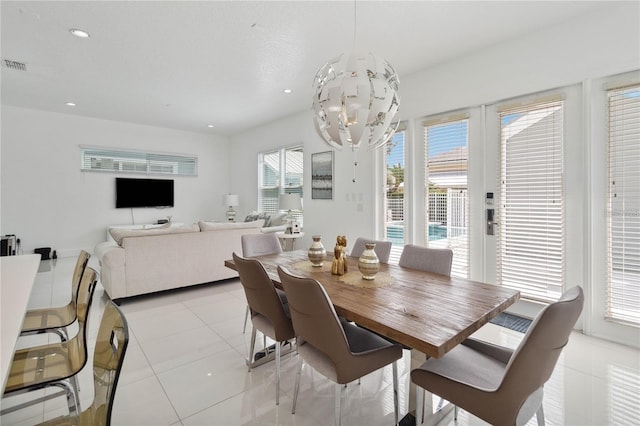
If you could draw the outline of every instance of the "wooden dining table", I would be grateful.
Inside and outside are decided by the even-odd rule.
[[[388,264],[380,264],[380,270],[373,281],[363,280],[358,270],[358,258],[347,256],[348,272],[344,276],[332,275],[330,255],[321,267],[313,267],[307,257],[307,251],[299,250],[258,257],[275,286],[282,288],[276,268],[280,265],[296,275],[313,278],[321,283],[329,296],[338,315],[415,350],[436,358],[441,357],[520,298],[519,292],[502,287],[461,278],[444,276]],[[233,260],[227,260],[224,264],[230,268],[236,270]]]

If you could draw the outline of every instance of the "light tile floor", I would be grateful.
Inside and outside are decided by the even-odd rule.
[[[243,335],[242,330],[246,301],[239,280],[230,281],[126,301],[121,305],[130,326],[130,342],[116,395],[112,423],[116,425],[305,425],[316,426],[333,424],[333,384],[307,367],[303,372],[296,415],[290,414],[295,376],[296,355],[285,356],[282,363],[280,406],[276,406],[274,368],[271,362],[248,372],[245,365],[249,345],[250,329]],[[548,425],[640,425],[640,350],[573,333],[545,390],[544,408]],[[391,366],[362,378],[361,384],[353,383],[343,391],[342,425],[389,425],[393,423],[392,379]],[[30,307],[56,306],[68,303],[70,278],[75,259],[64,259],[42,262],[30,301]],[[1,425],[31,425],[67,412],[63,397],[0,417]],[[523,334],[489,324],[476,333],[477,337],[507,346],[516,347]],[[399,394],[401,417],[407,412],[409,405],[409,375],[411,354],[407,350],[399,363],[400,387]],[[89,335],[95,335],[103,309],[108,299],[98,284],[90,314]],[[86,407],[92,399],[93,385],[90,369],[84,369],[80,377],[82,406]],[[477,425],[485,424],[462,410],[456,423],[450,414],[441,424]],[[20,339],[19,347],[43,343],[43,336]],[[15,397],[2,400],[2,407],[9,407],[25,397]],[[96,266],[93,258],[89,266]]]

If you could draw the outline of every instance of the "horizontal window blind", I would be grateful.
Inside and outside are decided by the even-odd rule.
[[[450,248],[453,252],[451,275],[468,278],[469,274],[469,224],[468,173],[468,118],[464,113],[445,119],[436,119],[425,121],[426,182],[427,190],[426,221],[425,225],[427,246],[434,248]]]
[[[86,171],[96,171],[126,173],[136,173],[152,175],[170,175],[197,176],[197,170],[198,158],[195,156],[189,156],[177,154],[156,153],[137,151],[116,150],[103,148],[85,147],[81,147],[81,170]]]
[[[283,193],[299,193],[302,199],[303,193],[303,151],[302,147],[291,147],[269,152],[259,154],[259,167],[260,171],[259,180],[258,211],[266,213],[277,213],[279,210],[279,195]],[[303,216],[302,212],[293,212],[291,213],[302,226],[303,220]]]
[[[608,200],[608,292],[606,312],[607,319],[640,325],[640,85],[637,85],[608,91],[608,116],[609,120],[608,133],[608,177],[609,181]]]
[[[283,193],[296,193],[300,194],[300,198],[303,199],[303,152],[302,147],[296,147],[292,148],[284,149],[284,170],[285,172],[284,177],[285,185],[283,189]],[[292,211],[291,214],[303,227],[303,213],[300,211]]]
[[[525,105],[517,105],[510,109],[505,108],[500,111],[501,146],[500,161],[500,202],[498,234],[498,281],[500,285],[519,290],[523,297],[547,302],[555,300],[561,295],[564,281],[564,207],[563,184],[563,101],[549,101]]]
[[[278,198],[280,191],[279,185],[280,183],[280,155],[279,151],[272,152],[261,154],[260,163],[260,180],[259,184],[260,190],[258,204],[258,211],[268,213],[276,213],[278,210]]]

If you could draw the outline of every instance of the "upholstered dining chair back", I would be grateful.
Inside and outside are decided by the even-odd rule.
[[[348,323],[341,323],[329,297],[320,283],[312,278],[304,278],[293,275],[280,266],[278,272],[288,300],[292,319],[297,337],[326,355],[324,360],[313,357],[318,362],[308,361],[315,369],[338,384],[344,384],[357,379],[368,373],[394,361],[393,356],[401,357],[402,351],[400,346],[389,342],[369,331]],[[363,351],[371,341],[382,342],[381,347],[387,346],[389,353],[385,354],[381,351],[379,357],[371,357],[361,356]],[[383,358],[392,354],[392,358],[382,362]],[[303,348],[299,346],[299,351],[303,354]],[[362,334],[357,335],[351,331],[355,331]],[[348,337],[344,332],[350,332]]]
[[[246,234],[241,236],[241,242],[243,253],[242,255],[247,258],[255,257],[263,255],[278,254],[282,252],[282,247],[276,233],[267,233],[265,234]],[[250,308],[247,304],[243,327],[243,333],[245,332],[247,323],[250,313]]]
[[[245,327],[247,315],[250,313],[253,326],[249,352],[248,367],[250,372],[253,364],[256,335],[257,330],[276,341],[275,348],[276,386],[276,405],[279,404],[281,343],[293,339],[295,335],[292,322],[289,316],[289,310],[285,293],[276,289],[260,260],[241,257],[234,252],[233,259],[248,301],[248,310],[245,316]],[[266,338],[265,336],[265,352],[267,351]]]
[[[290,319],[287,315],[281,299],[277,294],[276,289],[263,266],[259,260],[246,258],[233,253],[233,259],[237,269],[250,309],[252,318],[258,315],[265,317],[270,321],[274,330],[276,336],[269,336],[279,341],[284,341],[293,338],[294,333],[292,324]]]
[[[392,242],[388,241],[368,239],[360,237],[356,239],[356,240],[350,253],[350,256],[357,257],[361,256],[365,248],[365,243],[376,243],[374,250],[378,258],[381,263],[388,263],[392,246]]]
[[[539,424],[544,424],[544,416],[542,408],[543,387],[550,377],[562,350],[566,346],[571,332],[583,308],[584,296],[581,287],[573,287],[564,293],[558,301],[547,306],[537,315],[517,348],[513,350],[469,338],[439,359],[429,359],[420,367],[412,371],[411,378],[416,385],[438,395],[491,424],[523,425],[537,412]],[[419,401],[417,407],[422,411],[422,405]]]
[[[584,302],[584,295],[581,287],[577,286],[566,291],[559,300],[545,307],[535,318],[524,337],[508,362],[500,389],[502,394],[513,404],[518,404],[525,400],[548,381],[554,369],[561,352],[568,342],[570,334],[582,311]]]
[[[296,404],[303,364],[304,361],[325,377],[334,382],[335,396],[334,413],[336,426],[341,425],[341,392],[345,384],[360,378],[389,364],[393,365],[394,405],[394,423],[398,424],[398,401],[397,394],[398,378],[396,361],[402,357],[402,349],[400,345],[391,343],[371,331],[345,321],[340,321],[329,297],[320,283],[314,279],[295,276],[279,265],[278,273],[288,298],[291,315],[296,334],[299,359],[291,413],[295,413]]]
[[[241,236],[241,240],[243,255],[245,257],[254,257],[271,254],[277,254],[282,252],[282,248],[279,239],[275,233],[267,233],[261,234],[246,234]]]
[[[443,275],[450,276],[452,263],[453,253],[451,249],[436,249],[410,244],[404,246],[399,262],[399,266]]]
[[[280,272],[281,281],[289,302],[289,307],[297,338],[301,338],[327,355],[327,363],[336,363],[336,373],[324,369],[321,373],[339,383],[347,383],[353,380],[348,371],[342,371],[343,364],[338,361],[350,356],[351,352],[343,328],[332,304],[323,287],[315,280],[308,278],[301,278],[285,273]]]

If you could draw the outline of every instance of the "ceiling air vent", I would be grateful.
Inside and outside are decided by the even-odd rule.
[[[7,59],[3,59],[2,61],[2,65],[6,68],[14,70],[22,71],[26,71],[26,64],[21,62],[9,60]]]

